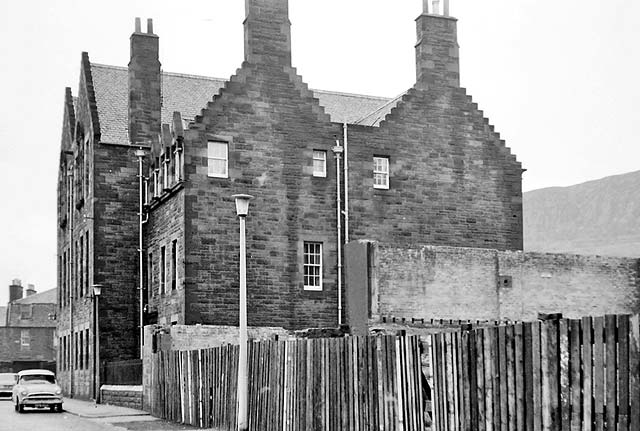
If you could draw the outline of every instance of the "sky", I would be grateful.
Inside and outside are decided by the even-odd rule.
[[[451,0],[451,14],[458,19],[461,82],[527,170],[523,176],[523,190],[569,185],[639,169],[640,59],[640,3],[636,0],[565,0],[551,3],[531,0]],[[129,40],[136,16],[154,19],[154,32],[160,36],[160,60],[164,71],[229,78],[243,61],[243,0],[171,1],[145,0],[25,0],[17,1],[1,0],[0,5],[0,113],[0,174],[5,194],[0,219],[3,240],[0,255],[0,306],[8,301],[8,286],[15,277],[34,284],[39,292],[56,286],[56,190],[65,87],[71,87],[74,95],[78,92],[81,51],[87,51],[92,62],[126,67],[129,59]],[[292,26],[292,61],[310,88],[391,97],[408,90],[415,82],[415,19],[422,11],[422,0],[289,0]]]

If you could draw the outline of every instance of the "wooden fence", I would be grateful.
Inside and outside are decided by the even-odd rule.
[[[424,406],[419,339],[415,337],[377,336],[254,342],[249,344],[249,429],[258,431],[273,430],[367,430],[373,429],[419,431],[424,430]],[[230,430],[236,430],[236,392],[238,353],[238,346],[224,346],[217,348],[194,351],[168,351],[155,354],[152,360],[151,411],[154,416],[202,427]]]
[[[605,317],[587,317],[577,320],[566,319],[519,324],[431,335],[431,347],[433,390],[434,431],[478,430],[485,431],[604,431],[640,431],[640,328],[638,315],[609,315]]]

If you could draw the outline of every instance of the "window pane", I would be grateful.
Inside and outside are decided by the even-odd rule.
[[[209,159],[208,170],[208,174],[211,175],[227,175],[226,162],[226,160],[223,160]]]
[[[304,242],[303,249],[304,254],[303,259],[304,264],[303,267],[303,281],[305,289],[318,290],[322,290],[322,243],[308,242]]]
[[[208,157],[211,158],[223,159],[227,160],[227,143],[217,142],[208,142]]]

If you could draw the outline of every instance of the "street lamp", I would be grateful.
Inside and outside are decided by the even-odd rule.
[[[236,211],[240,221],[240,286],[239,329],[239,353],[238,386],[237,394],[238,402],[238,430],[243,431],[248,429],[248,380],[247,349],[248,337],[247,333],[246,278],[246,249],[245,226],[245,220],[248,213],[249,201],[253,196],[242,194],[238,194],[231,196],[235,199]]]
[[[93,291],[94,305],[94,381],[94,399],[98,405],[100,402],[100,360],[99,337],[99,318],[98,314],[99,310],[99,297],[100,297],[103,285],[99,284],[92,284]]]

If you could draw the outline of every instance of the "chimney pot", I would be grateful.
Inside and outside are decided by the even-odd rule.
[[[433,14],[437,15],[440,14],[440,1],[438,0],[433,0],[432,5],[433,5],[432,10]]]
[[[443,15],[448,17],[450,15],[449,8],[449,0],[444,0],[444,6]]]
[[[135,20],[135,31],[136,33],[140,33],[141,31],[141,21],[139,17],[136,17]]]
[[[150,17],[148,20],[147,18],[147,33],[150,34],[154,34],[153,31],[153,21]]]
[[[36,293],[35,286],[32,284],[28,284],[26,292],[27,297],[28,296],[30,296]]]
[[[423,0],[423,12],[424,14],[428,14],[429,12],[429,4],[430,0]]]

